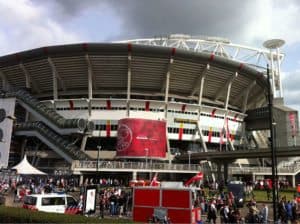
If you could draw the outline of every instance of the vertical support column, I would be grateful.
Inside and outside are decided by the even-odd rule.
[[[295,188],[296,186],[296,184],[295,175],[292,175],[292,187]]]
[[[53,104],[55,110],[56,108],[56,102],[58,98],[58,89],[57,78],[57,74],[55,66],[51,58],[49,56],[48,58],[48,62],[50,66],[52,71],[53,87],[53,97],[54,102]]]
[[[26,82],[25,84],[27,89],[30,89],[31,88],[31,84],[30,84],[31,82],[30,77],[26,69],[25,68],[25,67],[22,62],[19,64],[20,69],[21,69],[25,76],[25,80]]]
[[[6,77],[2,71],[0,71],[0,76],[2,80],[2,89],[6,91],[9,89],[9,83]]]
[[[275,97],[276,97],[276,90],[275,81],[274,66],[274,62],[273,53],[271,49],[270,49],[271,65],[271,71],[272,87],[272,91]]]
[[[137,180],[137,171],[133,171],[132,174],[132,180]]]
[[[84,182],[84,179],[83,174],[80,174],[79,181],[79,186],[82,186]]]
[[[228,109],[229,100],[230,96],[232,83],[234,79],[238,76],[238,72],[235,72],[235,73],[231,78],[228,84],[227,93],[225,102],[224,107],[227,112]]]
[[[245,113],[247,109],[247,105],[249,94],[252,88],[256,85],[256,81],[254,81],[250,84],[251,85],[247,87],[245,94],[243,98],[242,109],[242,113]]]
[[[222,164],[219,162],[217,164],[217,176],[218,180],[222,180],[222,176],[221,169]]]
[[[166,75],[165,88],[165,101],[164,118],[167,123],[166,128],[167,144],[167,148],[169,164],[171,163],[171,155],[169,142],[168,135],[168,123],[167,119],[168,109],[168,105],[169,89],[169,85],[171,73],[171,68],[174,61],[173,57],[175,54],[176,50],[177,49],[173,48],[171,54],[167,71]]]
[[[86,135],[83,135],[83,136],[80,149],[82,151],[84,151],[88,137],[90,136]]]
[[[31,87],[30,82],[31,84],[30,79],[30,77],[27,71],[22,63],[20,62],[19,66],[23,73],[24,73],[26,81],[26,89],[30,89]],[[29,113],[26,109],[25,119],[26,123],[29,119]]]
[[[210,64],[207,64],[206,67],[202,73],[201,76],[200,86],[199,91],[199,96],[198,100],[199,112],[201,112],[202,102],[202,98],[203,94],[204,84],[207,73],[207,72],[210,68]]]
[[[210,65],[208,64],[207,63],[206,67],[202,73],[201,78],[199,93],[198,104],[198,118],[197,123],[199,135],[202,146],[204,150],[204,152],[207,152],[207,147],[205,142],[204,139],[202,132],[201,123],[200,119],[201,119],[202,104],[202,100],[203,94],[204,84],[207,72],[210,68]]]
[[[224,174],[224,181],[226,182],[228,179],[228,163],[226,160],[223,164],[224,168],[224,172],[223,170]]]
[[[88,67],[88,108],[89,118],[91,115],[91,102],[93,98],[93,74],[92,65],[88,54],[86,54],[86,59]]]
[[[279,48],[276,49],[277,57],[277,72],[279,84],[279,97],[283,97],[283,90],[281,78],[281,72],[280,63],[281,63],[280,59],[280,55]]]
[[[226,149],[229,142],[229,145],[232,151],[235,151],[234,146],[231,141],[230,138],[228,123],[227,117],[228,113],[228,107],[231,90],[231,87],[234,80],[238,75],[238,72],[234,72],[236,73],[230,78],[228,85],[226,98],[224,106],[225,111],[224,118],[223,130],[225,125],[226,135]],[[239,68],[239,72],[242,69],[243,65],[244,64],[240,64]],[[220,146],[221,148],[221,145]]]
[[[256,173],[252,173],[252,182],[255,183],[255,178],[256,180],[255,174]]]
[[[21,158],[23,158],[25,154],[25,149],[27,142],[27,138],[23,138],[25,139],[22,139],[21,148]]]
[[[131,91],[131,71],[132,55],[132,46],[130,42],[128,45],[128,63],[127,80],[127,93],[126,110],[126,116],[129,117],[130,117],[130,107]]]

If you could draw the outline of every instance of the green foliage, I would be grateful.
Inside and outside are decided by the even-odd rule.
[[[134,223],[128,219],[116,219],[110,218],[104,219],[100,219],[93,217],[87,217],[79,215],[68,215],[52,213],[39,212],[27,210],[22,208],[18,208],[10,207],[0,206],[0,222],[3,223]]]

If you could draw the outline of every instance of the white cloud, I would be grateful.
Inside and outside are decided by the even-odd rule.
[[[284,98],[285,104],[290,107],[299,111],[300,111],[300,97],[299,99],[300,93],[299,85],[300,81],[300,70],[296,70],[298,71],[288,72],[282,72],[282,81]]]
[[[210,35],[230,38],[234,43],[262,47],[263,41],[272,38],[284,38],[290,50],[300,42],[300,30],[298,26],[300,19],[300,3],[296,0],[292,0],[283,2],[279,0],[250,0],[246,1],[234,0],[226,0],[226,4],[216,0],[207,1],[179,0],[165,0],[160,2],[144,0],[104,0],[100,1],[94,0],[85,1],[77,0],[42,0],[17,0],[13,1],[5,0],[0,0],[0,55],[11,53],[42,46],[71,43],[83,41],[119,40],[132,38],[149,37],[174,33],[184,33],[194,35]],[[299,67],[300,62],[296,49],[296,53],[289,58],[288,69],[290,73],[282,73],[285,101],[289,105],[300,105],[298,86],[300,82],[300,71],[291,72],[291,67]]]
[[[47,9],[40,6],[33,5],[31,1],[27,0],[12,1],[0,0],[0,14],[2,19],[0,19],[0,37],[1,43],[0,54],[5,54],[37,47],[48,45],[76,42],[80,39],[74,32],[65,29],[61,25],[49,17],[47,15]]]

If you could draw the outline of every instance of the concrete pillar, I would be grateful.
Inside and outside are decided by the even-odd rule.
[[[228,162],[225,162],[223,163],[224,167],[224,181],[227,182],[228,178]]]
[[[80,174],[79,183],[80,186],[83,185],[83,180],[84,182],[83,175],[84,174]]]
[[[80,150],[83,151],[85,151],[85,148],[87,140],[89,136],[88,135],[84,135],[82,139]]]
[[[217,176],[218,180],[220,180],[224,177],[222,177],[221,168],[222,164],[221,163],[217,163]]]
[[[295,188],[296,187],[296,183],[295,179],[296,179],[295,175],[292,175],[292,187]]]
[[[137,171],[133,171],[132,174],[132,180],[136,180],[137,178]]]

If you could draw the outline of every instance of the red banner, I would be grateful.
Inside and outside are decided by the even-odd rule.
[[[119,120],[118,127],[117,145],[116,148],[118,157],[138,157],[161,158],[166,158],[166,121],[151,120],[145,119],[126,118]]]

